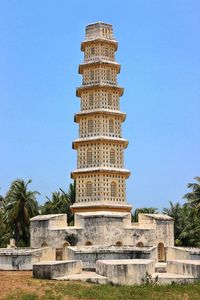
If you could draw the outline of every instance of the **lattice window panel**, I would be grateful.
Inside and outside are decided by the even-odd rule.
[[[92,149],[88,149],[87,152],[87,165],[92,165],[93,160],[92,159]]]
[[[120,107],[119,106],[119,96],[118,92],[112,91],[112,92],[108,89],[98,89],[91,92],[82,92],[81,97],[81,110],[90,110],[91,108],[95,109],[99,108],[110,109],[119,111]],[[93,105],[92,102],[92,96],[89,96],[92,94],[93,96]]]
[[[92,197],[92,182],[88,181],[86,184],[86,197]]]
[[[115,164],[115,150],[114,149],[110,149],[110,164]]]
[[[111,182],[111,197],[113,198],[117,197],[117,186],[116,182]]]
[[[93,131],[93,120],[88,120],[88,133],[92,133]]]
[[[82,175],[84,174],[77,176],[76,181],[77,185],[76,186],[76,202],[101,201],[99,200],[102,200],[111,203],[113,202],[122,203],[126,201],[126,180],[125,176],[121,175],[107,174],[100,175],[102,174],[88,174]],[[92,183],[92,198],[86,195],[85,191],[86,185],[88,181]],[[115,182],[117,186],[117,196],[115,197],[111,197],[111,182]]]
[[[83,85],[97,84],[100,83],[108,84],[117,85],[117,71],[115,67],[107,66],[98,66],[94,67],[89,67],[84,69],[83,72]]]

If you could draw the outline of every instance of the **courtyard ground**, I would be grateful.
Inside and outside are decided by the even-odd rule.
[[[69,300],[89,299],[92,300],[128,300],[132,299],[143,300],[155,300],[164,299],[175,300],[179,299],[184,300],[193,300],[200,299],[200,282],[192,285],[182,285],[154,286],[150,285],[134,286],[123,286],[125,287],[106,285],[98,285],[89,283],[71,282],[62,282],[46,280],[41,280],[32,278],[32,272],[22,271],[0,271],[0,299],[13,300]]]

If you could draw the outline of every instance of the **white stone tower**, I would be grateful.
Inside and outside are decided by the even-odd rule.
[[[72,207],[73,212],[111,211],[130,212],[131,206],[127,204],[126,197],[126,180],[130,174],[129,170],[124,168],[124,149],[128,146],[128,141],[122,138],[122,123],[126,119],[126,114],[120,111],[120,97],[123,93],[123,89],[117,84],[117,75],[120,71],[120,66],[115,60],[115,54],[118,44],[113,35],[112,25],[101,22],[97,22],[86,27],[86,36],[81,45],[81,49],[84,53],[84,62],[79,65],[79,72],[83,77],[81,86],[77,88],[76,95],[80,97],[81,107],[80,111],[75,116],[75,122],[79,123],[79,138],[73,142],[73,148],[77,150],[77,169],[72,172],[71,176],[76,182],[76,202]]]

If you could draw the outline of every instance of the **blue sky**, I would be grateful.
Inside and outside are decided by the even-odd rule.
[[[173,0],[163,1],[157,0],[94,1],[84,0],[64,1],[0,0],[0,128],[0,193],[4,195],[12,181],[17,178],[32,179],[31,188],[40,191],[39,201],[42,203],[52,192],[60,188],[67,189],[70,179],[70,172],[76,168],[76,153],[71,147],[71,143],[78,135],[78,127],[73,121],[73,114],[79,110],[79,100],[75,95],[75,88],[81,84],[81,76],[77,74],[78,64],[83,61],[83,55],[80,50],[80,44],[84,37],[85,26],[90,22],[103,21],[113,24],[115,36],[119,43],[116,59],[123,66],[117,82],[126,89],[121,101],[121,109],[127,113],[127,119],[123,126],[123,136],[129,140],[129,146],[125,153],[127,167],[133,172],[127,183],[127,198],[129,203],[136,207],[153,206],[161,209],[168,206],[168,201],[179,201],[186,191],[186,183],[193,181],[193,176],[199,176],[200,158],[200,140],[199,136],[200,122],[199,114],[200,108],[200,6],[199,0]]]

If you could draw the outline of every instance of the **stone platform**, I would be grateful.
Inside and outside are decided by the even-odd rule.
[[[97,261],[96,266],[96,270],[97,274],[99,274],[108,278],[108,282],[113,284],[124,285],[140,284],[144,283],[145,279],[146,273],[151,274],[155,273],[155,263],[153,260],[141,259],[131,259],[125,260],[121,259],[123,260],[107,260]]]
[[[156,247],[145,247],[123,246],[119,246],[121,247],[115,246],[77,246],[71,247],[71,246],[66,249],[65,258],[71,260],[81,260],[83,264],[83,269],[90,270],[96,270],[96,260],[115,260],[136,259],[149,259],[156,260]]]
[[[157,276],[158,278],[157,284],[164,285],[175,283],[180,284],[184,284],[193,283],[195,282],[195,278],[192,276],[179,274],[173,273],[155,273],[153,274],[152,275],[152,279],[155,280]]]
[[[75,261],[53,261],[43,262],[37,263],[33,265],[33,277],[37,278],[48,279],[53,279],[59,277],[70,275],[77,274],[82,272],[82,265],[81,261],[77,261],[73,260]]]
[[[78,281],[89,282],[99,284],[107,284],[108,282],[107,277],[100,275],[95,272],[87,271],[83,271],[82,273],[73,275],[58,277],[54,279],[59,280],[74,281]]]
[[[51,248],[47,247],[43,247],[41,248],[36,249],[30,248],[0,248],[0,270],[32,270],[32,266],[34,262],[35,263],[42,261],[54,260],[55,258],[55,250]]]
[[[95,272],[87,271],[83,271],[82,273],[54,278],[55,280],[62,281],[76,281],[89,282],[99,284],[107,284],[108,282],[108,278],[104,276],[100,275]],[[152,276],[153,281],[158,275],[158,279],[157,284],[161,285],[165,285],[174,283],[179,284],[183,284],[194,283],[195,281],[194,277],[179,274],[171,273],[153,273]]]

